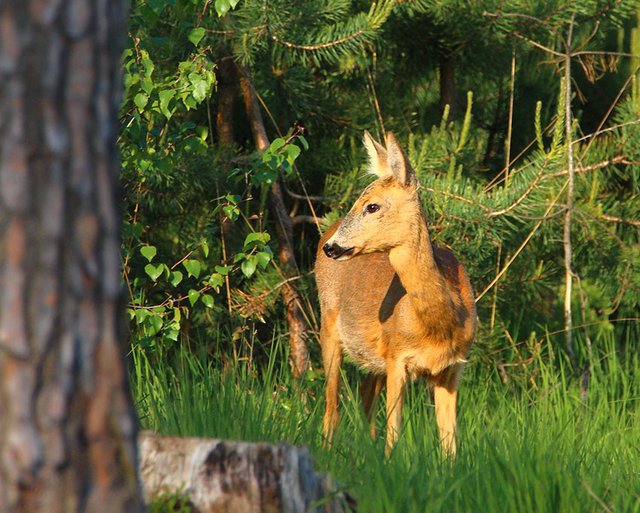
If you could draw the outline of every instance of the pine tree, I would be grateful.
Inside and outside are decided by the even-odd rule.
[[[262,153],[267,149],[274,134],[279,135],[279,129],[293,123],[296,114],[289,113],[278,116],[277,123],[265,123],[262,104],[272,104],[262,84],[276,82],[275,87],[294,88],[293,92],[278,96],[285,100],[274,108],[277,114],[294,108],[293,112],[302,113],[313,98],[303,96],[305,82],[323,66],[332,66],[357,52],[364,44],[371,43],[392,9],[393,1],[386,1],[375,4],[366,12],[357,12],[350,1],[312,1],[303,2],[276,2],[246,1],[237,5],[237,9],[219,18],[210,2],[201,2],[194,13],[192,2],[178,2],[172,7],[140,4],[137,9],[141,19],[150,17],[154,22],[146,30],[140,44],[149,47],[154,38],[168,37],[177,42],[189,40],[201,53],[206,54],[216,62],[219,88],[215,116],[220,149],[226,151],[235,144]],[[296,375],[303,375],[309,367],[305,338],[307,322],[304,315],[302,298],[295,288],[300,271],[297,263],[292,219],[289,215],[283,191],[282,178],[278,177],[268,187],[269,208],[279,249],[279,262],[284,284],[282,290],[287,313],[293,369]],[[216,187],[228,185],[228,167],[215,177]],[[243,105],[242,127],[235,110],[239,99]],[[171,51],[173,55],[180,55],[177,47]],[[165,111],[172,105],[171,100],[165,104]],[[164,107],[160,97],[160,111]],[[159,54],[162,48],[153,48]],[[230,155],[221,153],[223,159]],[[187,108],[198,106],[185,104]]]
[[[136,422],[124,357],[127,337],[124,333],[119,252],[120,221],[116,200],[116,117],[120,93],[120,47],[125,9],[124,2],[28,2],[12,1],[0,5],[0,17],[3,21],[0,55],[3,63],[0,73],[0,261],[0,402],[3,416],[0,425],[0,512],[137,512],[143,510],[136,469]]]

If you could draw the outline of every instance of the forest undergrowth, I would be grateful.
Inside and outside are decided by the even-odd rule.
[[[499,368],[491,363],[480,344],[472,353],[461,386],[459,406],[459,451],[455,461],[444,460],[438,445],[433,400],[424,381],[413,382],[407,397],[402,434],[389,459],[385,458],[383,436],[373,440],[358,397],[358,385],[362,377],[353,365],[347,365],[342,378],[341,421],[332,448],[322,446],[323,375],[310,373],[297,389],[291,378],[284,337],[275,339],[266,365],[258,366],[243,356],[228,366],[216,366],[208,356],[182,350],[172,362],[149,362],[144,351],[133,350],[133,387],[142,427],[159,433],[307,445],[315,457],[317,470],[332,473],[342,489],[356,498],[358,511],[393,513],[433,511],[480,512],[640,512],[640,425],[638,411],[640,400],[640,360],[629,333],[627,343],[615,344],[612,332],[593,341],[597,353],[592,360],[588,390],[580,374],[569,371],[569,363],[555,347],[562,335],[551,335],[534,342],[538,353],[530,359]],[[384,432],[384,415],[381,407],[376,420],[378,433]]]

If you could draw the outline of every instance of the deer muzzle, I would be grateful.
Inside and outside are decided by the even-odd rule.
[[[335,243],[327,243],[323,246],[323,250],[326,256],[333,259],[338,260],[348,259],[354,249],[353,247],[349,248],[344,248]]]

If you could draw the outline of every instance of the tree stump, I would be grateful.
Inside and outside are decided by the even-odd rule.
[[[212,439],[166,436],[145,432],[139,436],[140,474],[147,502],[169,494],[180,493],[200,513],[240,512],[245,513],[346,513],[351,511],[346,495],[339,491],[329,475],[319,475],[314,471],[311,457],[307,449],[283,444],[276,445]]]

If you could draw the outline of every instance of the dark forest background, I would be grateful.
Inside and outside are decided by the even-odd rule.
[[[418,174],[432,237],[437,244],[453,248],[468,269],[477,295],[480,328],[473,358],[508,380],[526,380],[547,336],[587,387],[589,367],[602,336],[613,334],[619,350],[638,336],[640,191],[640,13],[637,2],[593,0],[561,1],[388,1],[306,0],[302,1],[134,0],[130,17],[129,44],[124,56],[126,95],[121,112],[121,136],[124,236],[122,251],[133,344],[152,361],[170,360],[179,350],[204,351],[224,368],[244,357],[259,366],[266,363],[274,342],[285,342],[294,376],[313,376],[319,365],[317,339],[319,314],[312,270],[319,233],[348,210],[367,180],[361,139],[365,128],[379,139],[392,130],[405,148]]]

